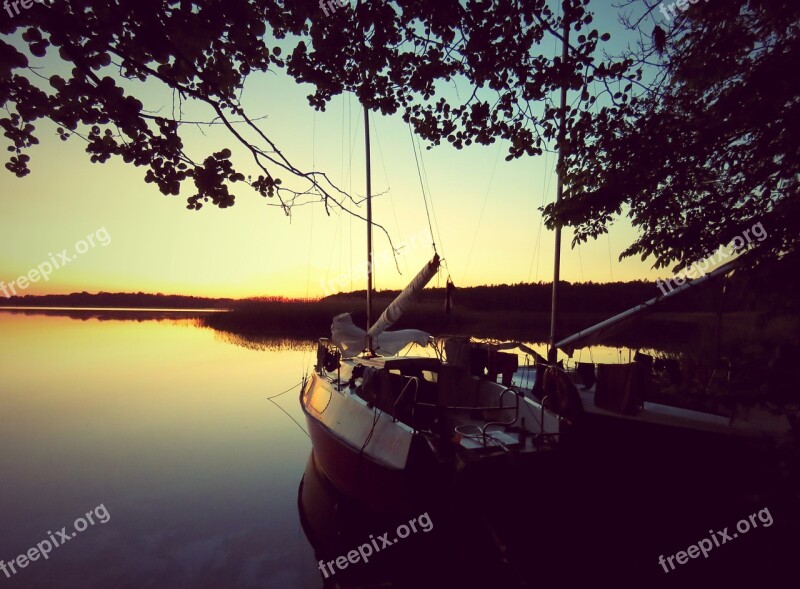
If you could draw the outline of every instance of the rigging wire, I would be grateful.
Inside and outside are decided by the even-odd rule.
[[[352,97],[348,92],[347,97],[348,132],[347,136],[349,145],[352,136],[353,143],[350,148],[348,169],[347,172],[348,190],[349,194],[352,194],[352,160],[355,138],[352,134],[352,109],[351,105]],[[339,242],[339,276],[341,276],[342,258],[342,246],[344,231],[344,227],[342,227],[341,236]],[[339,283],[340,291],[342,285]]]
[[[378,290],[377,277],[374,251],[375,243],[375,239],[367,239],[371,242],[368,248],[368,260],[372,260],[372,263],[368,270],[367,276],[371,278],[372,290],[375,294]],[[371,112],[368,108],[366,111],[365,130],[365,134],[373,129]],[[367,141],[365,146],[368,153],[365,153],[365,168],[367,159],[371,160],[371,150],[372,152],[371,142]],[[367,206],[372,206],[372,199],[374,196],[374,191],[370,190],[369,198],[371,203]],[[371,225],[373,224],[371,219],[367,221],[370,236],[372,229]],[[369,169],[370,176],[368,183],[371,185],[372,180],[371,175],[371,166]],[[374,217],[374,208],[373,210],[373,219]],[[365,199],[367,196],[365,191]]]
[[[541,258],[541,242],[544,214],[540,219],[537,241],[531,261],[528,276],[528,281],[530,281],[534,263],[536,264],[536,276],[538,279],[539,273],[539,266]],[[552,170],[548,175],[547,170],[548,166],[547,159],[550,155],[550,152],[545,152],[546,156],[545,167],[544,190],[542,194],[542,208],[545,204],[546,196],[549,193],[551,178],[558,173],[557,168],[558,158],[554,158]],[[553,53],[558,55],[559,45],[559,40],[554,38]],[[581,280],[583,280],[583,271],[581,253],[579,244],[578,249],[579,261],[581,269]],[[580,102],[580,96],[578,93],[569,106],[573,107]],[[559,2],[556,12],[556,16],[562,16],[563,12],[561,4]],[[555,109],[552,99],[548,96],[545,100],[550,103],[550,107]],[[598,108],[597,104],[594,104],[596,110]]]
[[[350,272],[352,272],[353,266],[353,227],[352,229],[353,216],[348,214],[348,223],[349,245],[349,264]],[[351,293],[353,289],[352,279],[348,283],[350,287],[349,289]]]
[[[310,296],[310,277],[311,263],[313,248],[314,224],[314,211],[315,207],[311,207],[311,211],[310,230],[308,244],[307,270],[306,291],[306,301]],[[316,170],[315,158],[316,136],[316,122],[317,114],[316,111],[313,113],[312,126],[312,170]],[[302,357],[302,365],[305,366],[307,361],[307,356],[308,350],[304,349]],[[318,194],[320,193],[316,183],[314,186]]]
[[[545,173],[543,179],[543,187],[541,207],[545,206],[546,199],[550,189],[552,177],[555,175],[558,158],[553,158],[552,164],[547,164],[552,154],[546,150],[545,153]],[[541,240],[543,236],[543,228],[544,214],[541,213],[536,243],[532,257],[528,275],[528,280],[530,283],[534,262],[536,263],[536,277],[538,281],[541,256]],[[553,50],[554,54],[558,54],[559,44],[558,39],[553,39]],[[546,96],[545,100],[551,108],[556,108],[550,96]],[[559,2],[556,12],[557,16],[561,15],[561,6]],[[552,170],[548,173],[548,168],[552,165]]]
[[[430,232],[431,232],[432,246],[435,254],[436,252],[437,254],[436,241],[427,198],[420,165],[415,144],[413,130],[409,121],[408,126],[410,136],[419,179],[424,203],[427,218]]]
[[[336,243],[337,241],[337,237],[339,235],[338,242],[341,243],[341,238],[339,234],[341,223],[342,214],[337,211],[337,221],[335,230],[333,236],[333,242]],[[332,262],[336,249],[332,247],[330,249],[329,261],[327,266],[326,275],[326,284],[330,278],[330,270],[332,266]],[[339,270],[341,270],[341,260],[339,260]],[[338,276],[341,276],[341,272],[339,272]]]
[[[536,264],[536,274],[537,280],[539,275],[539,266],[541,258],[541,242],[543,234],[543,221],[544,217],[543,213],[540,217],[536,241],[529,268],[528,277],[528,281],[530,282],[534,264]],[[545,207],[546,196],[550,189],[550,183],[555,170],[553,169],[548,173],[550,166],[555,164],[555,159],[552,163],[548,163],[551,156],[550,152],[545,152],[545,173],[543,177],[543,186],[541,207]]]
[[[439,228],[438,221],[433,200],[433,195],[429,185],[428,176],[422,153],[422,149],[419,144],[419,140],[417,137],[417,145],[420,156],[420,162],[422,169],[422,174],[424,178],[430,200],[431,210],[433,218],[434,226],[436,230],[440,247],[442,251],[442,261],[448,273],[448,278],[450,278],[450,271],[444,251],[443,241],[441,232]]]
[[[315,207],[311,207],[311,224],[309,242],[307,265],[306,297],[308,300],[310,292],[310,275],[311,259],[313,247],[313,237],[314,233],[313,229],[314,219],[314,215],[313,215]],[[316,170],[315,159],[316,124],[316,110],[313,114],[312,133],[312,170]],[[317,185],[315,184],[316,191],[319,193]]]
[[[442,235],[440,231],[433,201],[433,194],[429,184],[429,178],[424,161],[423,152],[422,148],[419,142],[418,136],[416,139],[417,149],[419,153],[420,163],[422,170],[422,175],[424,179],[427,190],[428,198],[430,199],[430,203],[434,226],[436,229],[436,233],[438,237],[439,244],[442,249],[442,255],[444,256]]]
[[[341,135],[342,139],[341,156],[341,186],[348,186],[348,192],[352,195],[353,173],[353,155],[355,151],[355,145],[360,127],[360,118],[356,119],[355,130],[353,130],[352,120],[351,95],[347,94],[346,102],[343,95],[342,106]],[[352,243],[352,216],[348,217],[348,235],[350,251],[349,263],[352,269],[353,248]],[[339,277],[342,273],[341,269],[343,254],[342,250],[343,246],[342,242],[344,238],[344,230],[342,226],[338,241],[339,255]],[[345,136],[345,120],[347,120],[348,132]],[[333,257],[334,248],[331,248],[331,261]],[[337,224],[337,232],[333,235],[335,239],[339,229]],[[347,162],[347,167],[345,171],[345,158]],[[351,212],[346,207],[345,212]],[[341,224],[341,217],[337,223]],[[350,288],[352,289],[352,282]]]
[[[613,282],[613,260],[611,243],[610,236],[610,232],[606,231],[608,249],[609,261],[609,265],[610,281]],[[597,95],[597,80],[592,80],[593,92],[596,97]],[[597,114],[599,110],[599,106],[596,101],[594,105],[595,114]]]
[[[353,131],[353,119],[350,106],[350,96],[348,93],[347,98],[348,107],[347,105],[347,143],[342,150],[342,155],[344,158],[344,151],[349,148],[349,157],[347,163],[347,173],[345,176],[344,166],[342,166],[342,186],[349,185],[348,191],[353,194],[353,153],[355,153],[356,140],[358,139],[358,132],[361,127],[361,117],[356,117],[356,127]],[[342,116],[342,137],[344,137],[344,116]],[[353,138],[351,142],[350,137]]]
[[[541,208],[544,208],[551,185],[552,177],[558,173],[557,168],[559,157],[552,157],[551,170],[548,174],[548,165],[547,161],[552,154],[548,151],[545,151],[545,174],[543,180],[543,187]],[[541,240],[543,236],[543,232],[544,212],[540,216],[540,221],[538,230],[537,243],[531,261],[528,278],[529,282],[535,259],[536,265],[536,277],[539,278],[539,270],[541,259]],[[558,39],[553,39],[553,51],[554,55],[558,55],[559,45]],[[550,96],[546,96],[545,100],[551,108],[556,109],[555,104]],[[556,16],[562,16],[562,5],[558,3],[556,11]]]
[[[400,227],[395,204],[395,200],[391,190],[384,158],[379,133],[376,125],[374,130],[377,144],[386,187],[386,193],[388,193],[390,203],[395,223],[395,228],[397,235],[400,235]],[[404,257],[403,262],[403,266],[406,271],[408,270],[408,265]]]
[[[355,144],[360,126],[360,117],[356,119],[355,131],[353,130],[352,122],[351,95],[347,93],[347,107],[345,111],[345,101],[343,96],[343,110],[341,126],[341,135],[343,139],[341,181],[343,186],[348,185],[348,193],[352,194],[353,174],[352,176],[353,160],[353,155],[355,151]],[[338,245],[338,276],[342,276],[343,241],[345,228],[342,226],[341,217],[341,213],[337,222],[337,226],[333,239]],[[351,267],[352,265],[352,218],[349,218],[349,234],[351,255]],[[326,281],[328,280],[333,257],[336,249],[332,247],[326,277]],[[347,169],[345,172],[344,159],[349,147],[349,157],[347,157]],[[348,132],[346,138],[344,133],[345,117],[347,121]],[[352,291],[352,282],[350,287]],[[346,111],[347,117],[344,116]]]
[[[498,149],[493,168],[491,173],[483,203],[474,235],[465,267],[464,273],[462,276],[465,278],[466,273],[469,268],[469,266],[479,232],[480,227],[487,203],[491,192],[491,188],[502,148],[502,142],[498,141]]]
[[[352,273],[353,263],[353,245],[352,241],[353,235],[352,227],[353,215],[348,215],[348,231],[350,251],[349,254],[349,269]],[[348,133],[350,133],[350,124],[352,121],[351,96],[348,92],[348,112],[349,122]],[[349,193],[352,194],[352,148],[351,151],[351,161],[349,173],[350,181]],[[350,293],[353,290],[352,279],[348,282]],[[355,144],[355,136],[353,139],[353,148]]]
[[[345,108],[346,102],[343,96],[342,103],[342,111],[340,139],[340,175],[339,177],[344,187],[345,173],[345,162],[346,146],[349,141],[349,134],[345,139],[344,130],[346,109]]]
[[[607,238],[609,258],[609,268],[611,281],[613,282],[613,271],[612,254],[612,250],[610,238],[610,232],[606,232]]]

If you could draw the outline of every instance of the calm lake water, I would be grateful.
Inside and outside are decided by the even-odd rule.
[[[193,319],[155,320],[151,311],[127,320],[0,312],[0,474],[0,560],[10,563],[43,541],[60,544],[58,530],[75,531],[74,521],[92,511],[95,523],[49,553],[0,574],[4,588],[50,588],[57,578],[59,588],[170,587],[302,588],[323,586],[313,552],[300,525],[296,495],[312,448],[303,430],[266,398],[296,385],[314,360],[313,343],[276,340],[255,344],[197,326]],[[296,389],[274,400],[304,426]],[[620,354],[616,349],[595,348],[595,355],[612,361]]]
[[[296,386],[316,356],[313,343],[279,339],[251,342],[198,326],[196,320],[143,313],[130,319],[89,315],[76,317],[0,312],[0,589],[213,588],[321,588],[323,583],[314,549],[305,537],[298,508],[298,489],[306,472],[304,499],[314,500],[303,521],[331,534],[334,554],[345,554],[374,531],[392,529],[369,518],[347,538],[337,526],[352,517],[307,472],[311,447],[307,435],[291,418],[305,426],[296,388],[272,401],[268,397]],[[496,546],[475,544],[477,524],[469,522],[442,537],[442,527],[407,548],[420,554],[393,553],[390,571],[406,571],[425,554],[443,564],[445,572],[461,570],[463,579],[434,586],[466,586],[464,579],[478,580],[464,564],[496,553]],[[628,349],[596,347],[575,360],[603,362],[628,361]],[[641,566],[659,576],[655,550],[677,550],[674,541],[659,540],[660,531],[645,530],[654,540],[652,562]],[[676,530],[680,543],[690,542],[700,533],[685,524]],[[476,558],[465,556],[460,548],[446,558],[440,547],[474,546]],[[715,556],[715,563],[728,568],[741,557],[731,549],[729,562]],[[739,517],[739,509],[725,512],[725,520]],[[494,580],[493,561],[482,568]],[[766,540],[778,538],[777,529],[761,536]],[[612,571],[629,566],[609,561]],[[722,525],[718,517],[701,526]],[[481,579],[477,587],[496,585]],[[752,555],[753,545],[739,543]]]
[[[297,491],[311,447],[306,434],[266,398],[297,384],[311,360],[310,349],[276,343],[268,352],[227,343],[211,330],[195,327],[191,321],[98,321],[0,312],[0,531],[0,559],[8,563],[49,537],[66,525],[69,534],[76,519],[102,505],[94,524],[51,552],[47,560],[39,557],[9,577],[0,572],[0,586],[7,588],[182,588],[225,587],[294,588],[321,587],[321,578],[298,518]],[[275,400],[299,421],[303,422],[295,390]]]

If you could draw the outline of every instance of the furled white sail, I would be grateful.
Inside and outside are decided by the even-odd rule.
[[[349,313],[343,313],[335,317],[331,327],[333,343],[340,349],[344,358],[350,358],[354,357],[367,348],[367,332],[354,324]],[[395,355],[409,344],[414,342],[424,347],[428,343],[431,337],[428,333],[418,330],[409,329],[390,332],[383,332],[372,338],[373,351],[382,356]]]
[[[426,264],[423,268],[408,285],[386,309],[380,317],[369,330],[368,335],[372,338],[374,343],[376,337],[394,324],[415,301],[421,291],[433,277],[436,273],[439,267],[440,260],[438,254],[435,254],[432,260]]]

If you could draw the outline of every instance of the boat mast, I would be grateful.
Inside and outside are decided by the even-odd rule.
[[[370,145],[369,110],[365,104],[364,109],[365,133],[366,159],[366,191],[367,213],[367,298],[366,321],[366,330],[368,333],[372,325],[372,298],[373,284],[372,231],[371,172]],[[366,350],[369,355],[374,355],[371,336],[367,335]]]
[[[557,335],[556,323],[557,319],[560,275],[561,239],[561,224],[556,222],[555,233],[555,248],[554,275],[552,289],[550,339],[549,337],[548,362],[555,365],[557,359],[557,349],[556,345]],[[563,181],[564,143],[566,135],[567,100],[567,83],[565,79],[562,83],[560,99],[561,117],[558,139],[558,171],[556,205],[561,201],[563,193]],[[563,73],[565,76],[567,71],[566,64],[568,53],[570,26],[567,20],[566,1],[562,7],[563,13],[563,40],[562,61]]]

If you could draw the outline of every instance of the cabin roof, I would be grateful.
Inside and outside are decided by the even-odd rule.
[[[421,370],[438,371],[441,365],[440,359],[433,357],[381,357],[367,358],[357,357],[352,359],[359,364],[381,369],[396,369],[402,371],[410,371]]]

